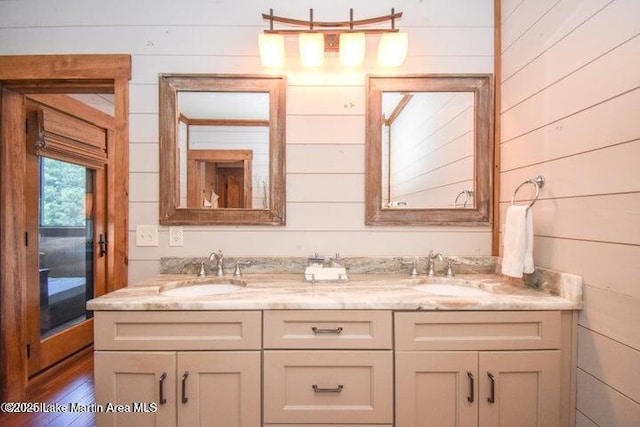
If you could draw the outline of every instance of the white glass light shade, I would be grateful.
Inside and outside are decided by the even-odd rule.
[[[365,34],[361,32],[355,33],[344,33],[340,34],[339,49],[339,56],[341,65],[347,67],[354,67],[359,66],[363,63],[365,55]]]
[[[398,33],[384,33],[380,40],[378,50],[378,61],[381,66],[401,66],[406,57],[408,48],[408,34],[406,33],[396,32]]]
[[[302,66],[307,67],[318,67],[323,65],[324,59],[324,35],[321,33],[300,33],[298,37],[300,58]]]
[[[261,63],[263,67],[282,67],[284,64],[284,55],[285,51],[284,44],[284,36],[280,34],[270,34],[264,33],[259,35],[259,47]]]

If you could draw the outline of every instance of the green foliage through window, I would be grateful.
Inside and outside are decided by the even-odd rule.
[[[58,227],[85,227],[85,205],[86,179],[87,173],[85,167],[52,159],[41,157],[41,226]]]

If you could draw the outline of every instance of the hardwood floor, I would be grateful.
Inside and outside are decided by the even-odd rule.
[[[55,367],[35,380],[28,391],[27,402],[34,402],[49,406],[55,405],[61,405],[69,411],[71,404],[89,405],[95,402],[93,363],[93,349],[90,347],[73,356],[69,360],[59,367]],[[14,413],[0,413],[0,426],[7,427],[35,427],[46,426],[63,427],[67,426],[82,427],[95,426],[95,415],[90,412],[58,412]]]

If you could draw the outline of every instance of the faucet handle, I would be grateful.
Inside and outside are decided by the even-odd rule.
[[[252,264],[249,262],[237,261],[234,273],[234,277],[242,277],[241,266],[247,266]]]
[[[446,276],[449,277],[453,277],[454,275],[452,268],[452,262],[450,258],[448,258],[446,259],[447,265]]]
[[[205,265],[204,261],[201,261],[200,264],[200,270],[198,276],[201,277],[206,277],[206,273],[204,263]]]
[[[411,278],[416,278],[418,277],[417,266],[417,259],[413,258],[415,259],[412,261],[404,261],[403,260],[402,265],[411,265],[412,267],[411,273],[410,274]]]

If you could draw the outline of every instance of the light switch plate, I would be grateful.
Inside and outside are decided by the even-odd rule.
[[[136,246],[158,246],[158,227],[155,225],[136,225]]]
[[[169,246],[184,246],[184,241],[183,226],[169,226]]]

